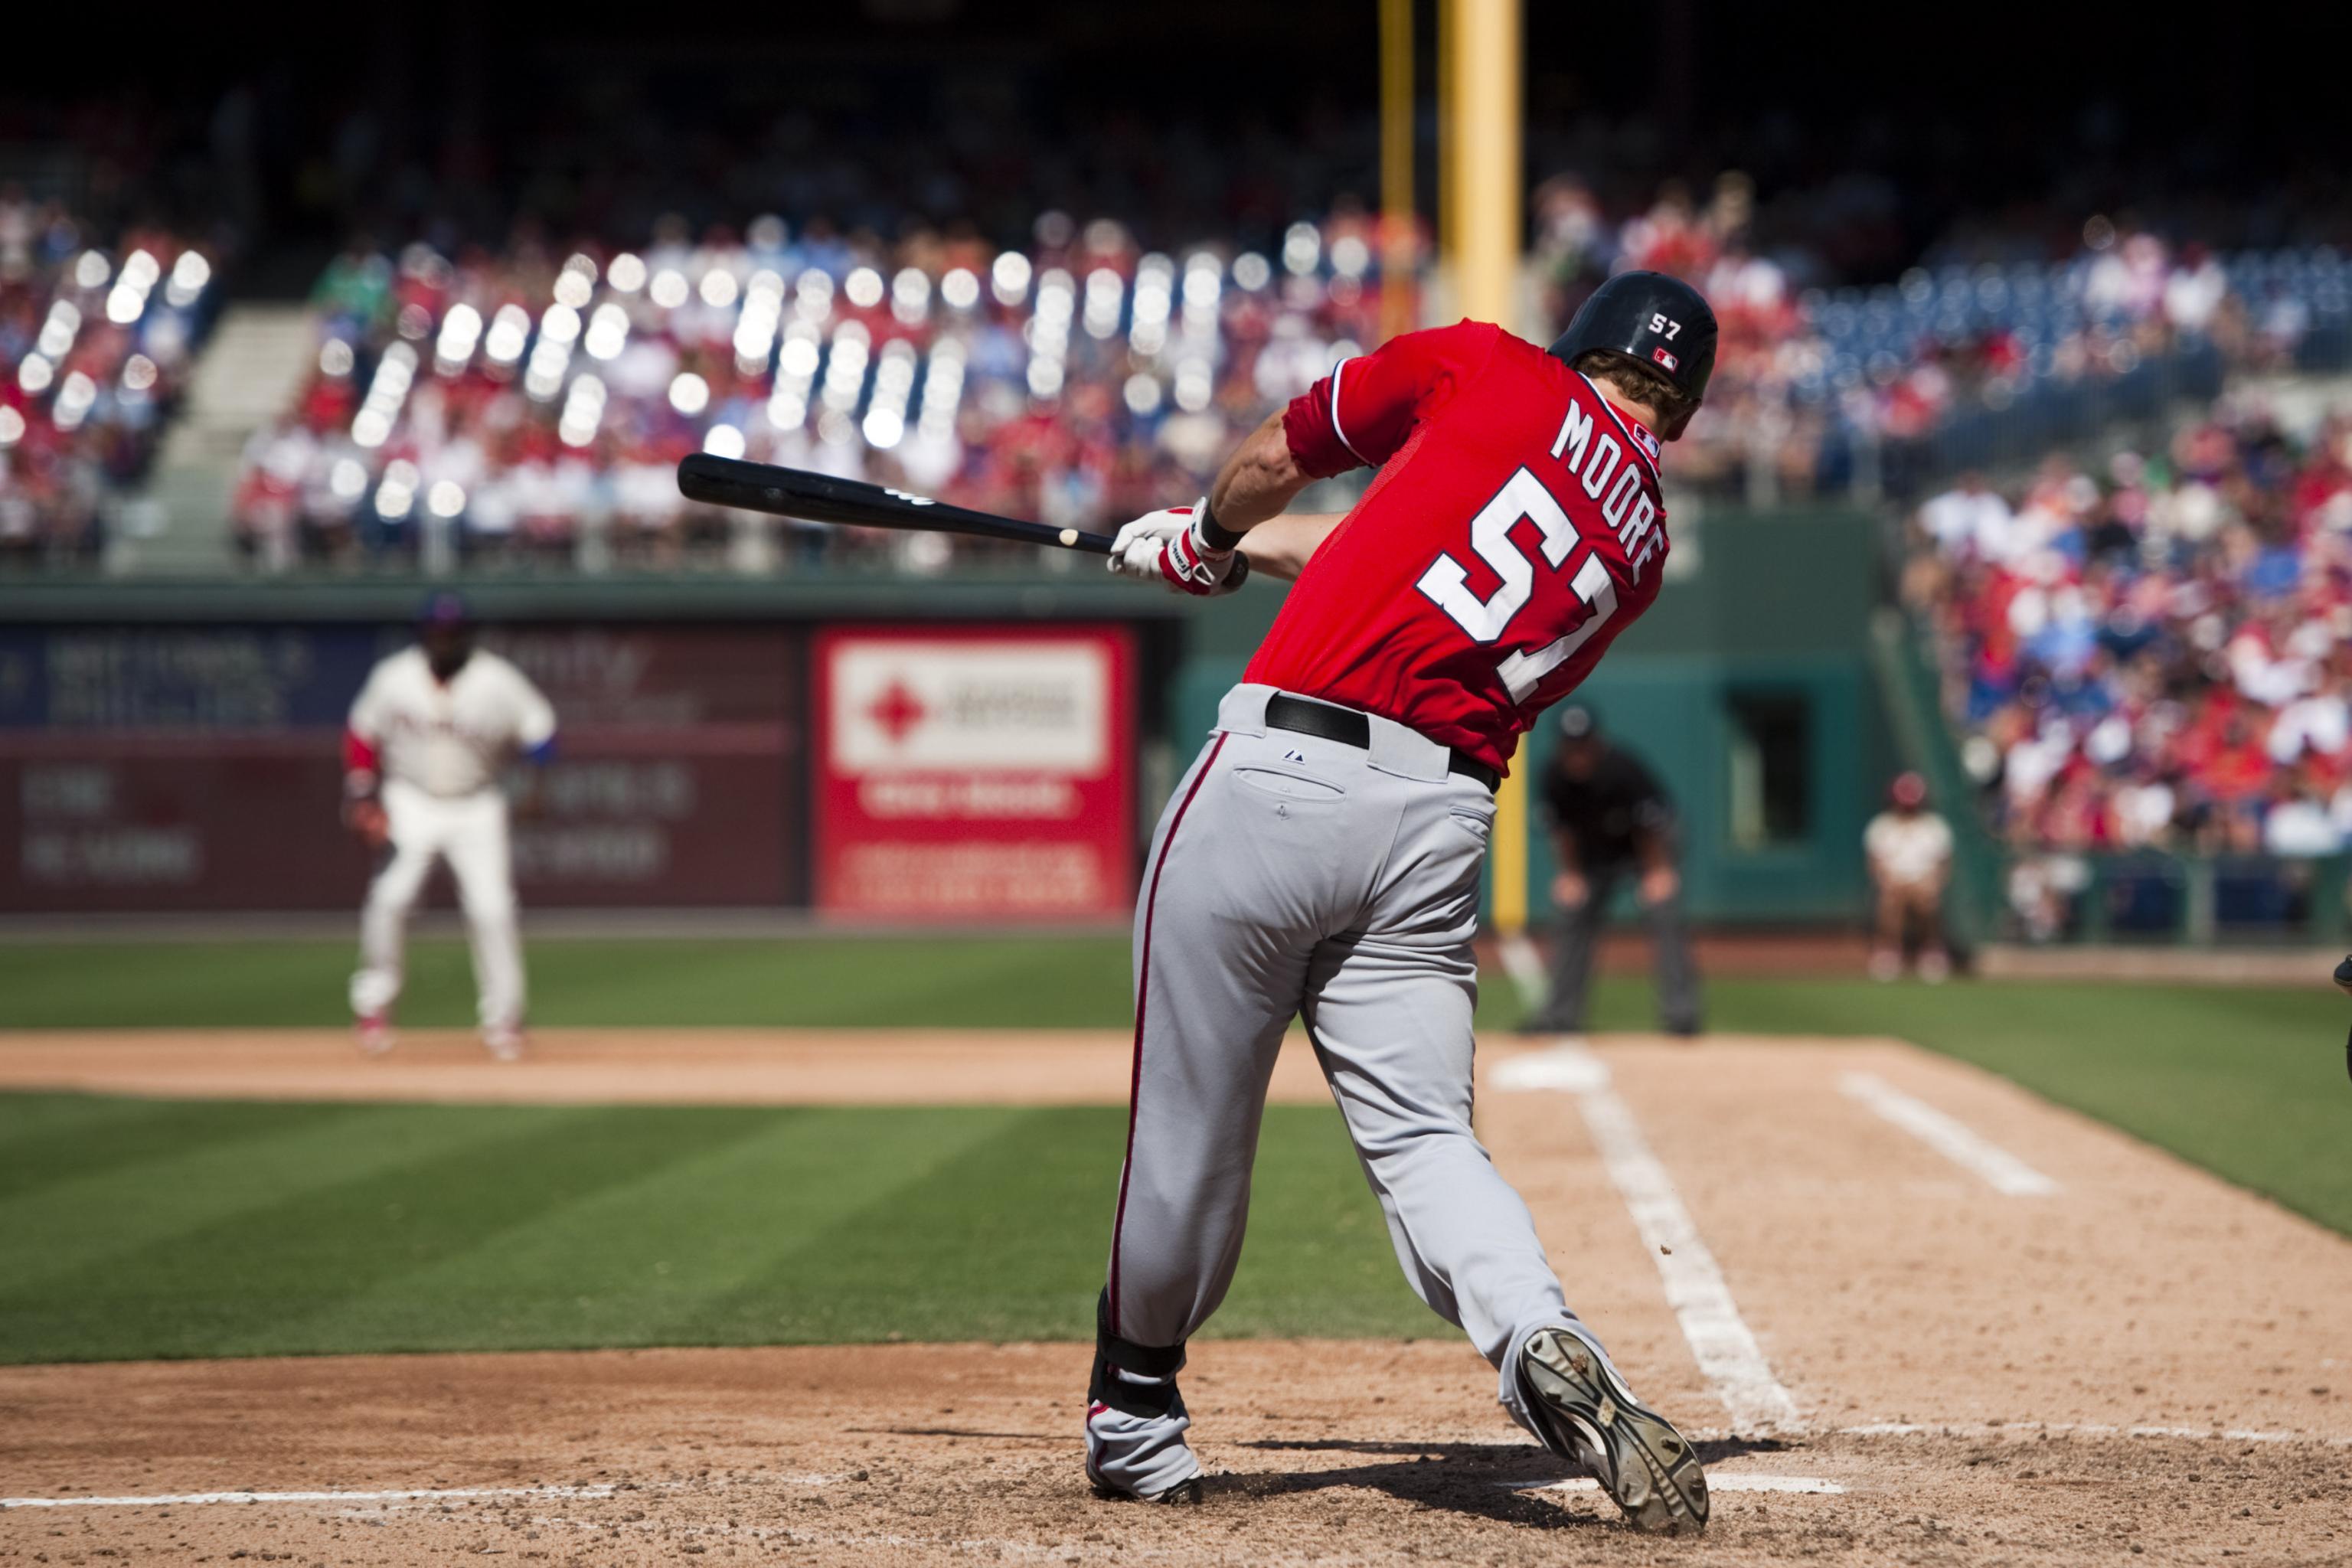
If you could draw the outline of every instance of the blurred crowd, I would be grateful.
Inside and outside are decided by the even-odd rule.
[[[895,243],[763,216],[739,232],[663,220],[640,249],[562,248],[352,250],[318,284],[321,341],[294,405],[254,439],[234,507],[238,536],[259,560],[348,559],[418,550],[434,531],[471,557],[548,557],[662,565],[702,555],[758,568],[783,552],[883,559],[904,570],[941,568],[950,547],[943,536],[795,530],[688,505],[676,491],[675,463],[695,450],[823,470],[1060,525],[1093,528],[1198,494],[1236,437],[1342,357],[1379,340],[1382,276],[1376,223],[1345,209],[1319,223],[1292,223],[1271,253],[1222,247],[1147,252],[1119,223],[1044,215],[1025,249],[996,249],[970,236],[916,228]]]
[[[103,543],[103,521],[112,499],[144,477],[154,460],[165,422],[181,396],[214,300],[211,260],[179,236],[158,228],[130,227],[108,244],[58,204],[36,202],[16,188],[0,188],[0,566],[89,560]]]
[[[667,479],[678,457],[698,448],[861,478],[1060,525],[1098,528],[1199,491],[1233,438],[1341,357],[1379,341],[1388,320],[1420,320],[1429,237],[1399,235],[1393,275],[1379,221],[1345,202],[1321,219],[1291,222],[1264,250],[1223,244],[1152,251],[1121,222],[1044,214],[1020,248],[993,247],[971,227],[908,226],[898,238],[769,216],[738,230],[662,218],[637,250],[547,245],[525,233],[500,247],[412,244],[395,255],[355,246],[320,279],[319,361],[294,406],[255,439],[236,507],[240,538],[271,563],[400,553],[437,527],[471,552],[671,562],[705,549],[754,568],[773,559],[770,530],[686,506]],[[1872,291],[1798,289],[1820,258],[1756,248],[1754,191],[1735,174],[1697,202],[1671,184],[1649,207],[1612,221],[1591,187],[1561,177],[1536,191],[1530,275],[1555,329],[1612,271],[1648,267],[1686,277],[1710,295],[1723,330],[1717,380],[1669,474],[1675,489],[1771,499],[1843,490],[1892,448],[1929,439],[1946,418],[2113,379],[2192,343],[2242,367],[2292,363],[2314,334],[2352,338],[2352,273],[2333,250],[2218,256],[2095,219],[2075,255],[2043,264],[1952,266]],[[948,559],[944,541],[799,533],[792,548],[934,568]],[[1382,314],[1391,275],[1403,298]]]
[[[1720,176],[1702,201],[1672,182],[1648,208],[1613,223],[1594,191],[1574,177],[1549,181],[1534,194],[1534,266],[1551,321],[1562,325],[1589,291],[1612,271],[1644,267],[1678,274],[1707,293],[1723,328],[1716,380],[1672,467],[1677,485],[1769,499],[1840,491],[1883,473],[1958,414],[2010,410],[2031,392],[2077,389],[2121,377],[2188,346],[2210,346],[2231,367],[2291,365],[2319,333],[2338,357],[2352,350],[2352,274],[2335,250],[2246,253],[2225,262],[2201,245],[2172,246],[2156,233],[2091,217],[2071,255],[1914,267],[1897,283],[1867,289],[1807,286],[1832,272],[1822,250],[1758,244],[1754,186],[1736,172]]]
[[[1801,492],[1810,490],[1824,422],[1818,413],[1799,427],[1788,391],[1802,374],[1821,370],[1827,359],[1799,303],[1800,282],[1821,268],[1812,252],[1800,249],[1765,257],[1754,246],[1754,187],[1743,174],[1721,175],[1705,200],[1696,202],[1679,182],[1670,182],[1647,207],[1614,219],[1597,190],[1580,177],[1563,174],[1540,184],[1530,199],[1534,233],[1529,262],[1550,330],[1560,331],[1591,290],[1617,270],[1651,269],[1673,273],[1699,288],[1716,310],[1720,331],[1716,374],[1706,404],[1674,454],[1673,483],[1706,490],[1738,481],[1751,452],[1773,446],[1772,464]]]
[[[2139,848],[2312,858],[2352,846],[2352,413],[2338,409],[2296,435],[2256,395],[2225,396],[2155,452],[2123,452],[2095,471],[2053,457],[2022,489],[2007,495],[1969,478],[1919,508],[1903,593],[1934,629],[1949,710],[1965,733],[1963,757],[2025,879],[2011,889],[2029,928],[2053,929],[2084,879],[2082,855]]]

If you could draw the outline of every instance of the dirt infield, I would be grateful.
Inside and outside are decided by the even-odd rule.
[[[1200,1342],[1186,1385],[1213,1489],[1199,1512],[1101,1504],[1086,1497],[1074,1444],[1085,1346],[902,1346],[37,1367],[0,1371],[0,1494],[45,1505],[0,1508],[0,1561],[430,1562],[471,1552],[596,1563],[729,1557],[796,1563],[1043,1563],[2083,1562],[2352,1562],[2352,1243],[1973,1069],[1889,1042],[1718,1041],[1698,1047],[1628,1037],[1587,1053],[1503,1046],[1486,1051],[1479,1120],[1498,1163],[1524,1188],[1571,1295],[1647,1395],[1707,1438],[1717,1523],[1702,1543],[1636,1540],[1590,1490],[1538,1489],[1563,1474],[1500,1417],[1486,1367],[1439,1327],[1417,1342]],[[425,1093],[327,1041],[265,1040],[231,1066],[217,1041],[81,1041],[80,1087],[194,1093],[187,1052],[210,1058],[227,1093],[330,1093],[305,1073]],[[936,1037],[665,1035],[635,1042],[642,1076],[669,1080],[687,1060],[707,1084],[730,1052],[744,1058],[745,1098],[780,1094],[789,1059],[806,1095],[851,1096],[859,1062],[905,1076],[904,1052],[949,1049]],[[402,1068],[446,1079],[436,1098],[538,1098],[627,1077],[612,1037],[549,1037],[541,1061],[513,1070],[436,1044]],[[1041,1074],[1080,1100],[1079,1082],[1124,1085],[1125,1042],[1094,1036],[1045,1042]],[[57,1082],[57,1042],[0,1040],[0,1083]],[[1032,1047],[994,1038],[960,1048],[1002,1070]]]
[[[1131,1037],[1125,1032],[956,1030],[564,1029],[535,1032],[529,1060],[509,1065],[490,1059],[470,1031],[410,1031],[383,1058],[362,1058],[341,1030],[0,1033],[0,1090],[54,1089],[163,1097],[561,1104],[1125,1104],[1129,1084]],[[1278,1063],[1272,1098],[1295,1102],[1328,1100],[1328,1091],[1304,1039],[1293,1040]]]

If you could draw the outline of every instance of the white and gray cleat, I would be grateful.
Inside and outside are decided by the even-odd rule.
[[[1690,1444],[1660,1415],[1637,1403],[1599,1345],[1575,1328],[1564,1325],[1533,1332],[1522,1349],[1517,1372],[1528,1411],[1551,1450],[1588,1468],[1637,1530],[1655,1533],[1693,1533],[1704,1529],[1709,1515],[1709,1499],[1703,1468]]]

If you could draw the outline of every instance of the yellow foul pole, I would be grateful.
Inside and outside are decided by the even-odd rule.
[[[1442,207],[1447,221],[1446,245],[1463,316],[1517,329],[1516,288],[1522,238],[1522,0],[1441,0]],[[1524,929],[1528,914],[1527,792],[1524,771],[1516,769],[1498,794],[1492,854],[1492,917],[1498,931],[1509,936]]]
[[[1383,341],[1418,326],[1415,186],[1414,0],[1380,0],[1381,195],[1381,331]]]

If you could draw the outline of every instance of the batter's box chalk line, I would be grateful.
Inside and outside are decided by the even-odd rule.
[[[516,1498],[576,1499],[593,1500],[614,1497],[616,1489],[609,1485],[448,1489],[413,1489],[370,1490],[232,1491],[138,1495],[0,1498],[0,1509],[147,1507],[320,1502],[341,1503],[466,1500]]]
[[[1794,1399],[1778,1379],[1733,1300],[1727,1282],[1664,1167],[1653,1152],[1630,1109],[1614,1089],[1607,1063],[1578,1044],[1565,1043],[1549,1049],[1516,1056],[1496,1064],[1492,1081],[1499,1089],[1549,1090],[1573,1093],[1592,1141],[1660,1274],[1664,1290],[1698,1366],[1738,1431],[1751,1433],[1799,1433],[1804,1426]]]
[[[1937,1436],[1974,1440],[2014,1436],[2063,1436],[2310,1446],[2336,1448],[2352,1447],[2352,1436],[2262,1429],[2094,1423],[2054,1423],[2021,1421],[2002,1423],[1975,1422],[1936,1423],[1883,1422],[1837,1427],[1837,1436],[1869,1437]]]
[[[1942,1110],[1899,1090],[1874,1074],[1849,1070],[1839,1077],[1840,1091],[2005,1195],[2021,1197],[2049,1196],[2060,1191],[2058,1183]]]
[[[1710,1493],[1773,1493],[1822,1495],[1843,1495],[1847,1489],[1843,1484],[1822,1478],[1738,1473],[1718,1474],[1710,1471],[1706,1481]],[[1599,1483],[1591,1477],[1576,1477],[1548,1483],[1499,1482],[1498,1488],[1524,1492],[1581,1492],[1600,1490]]]

